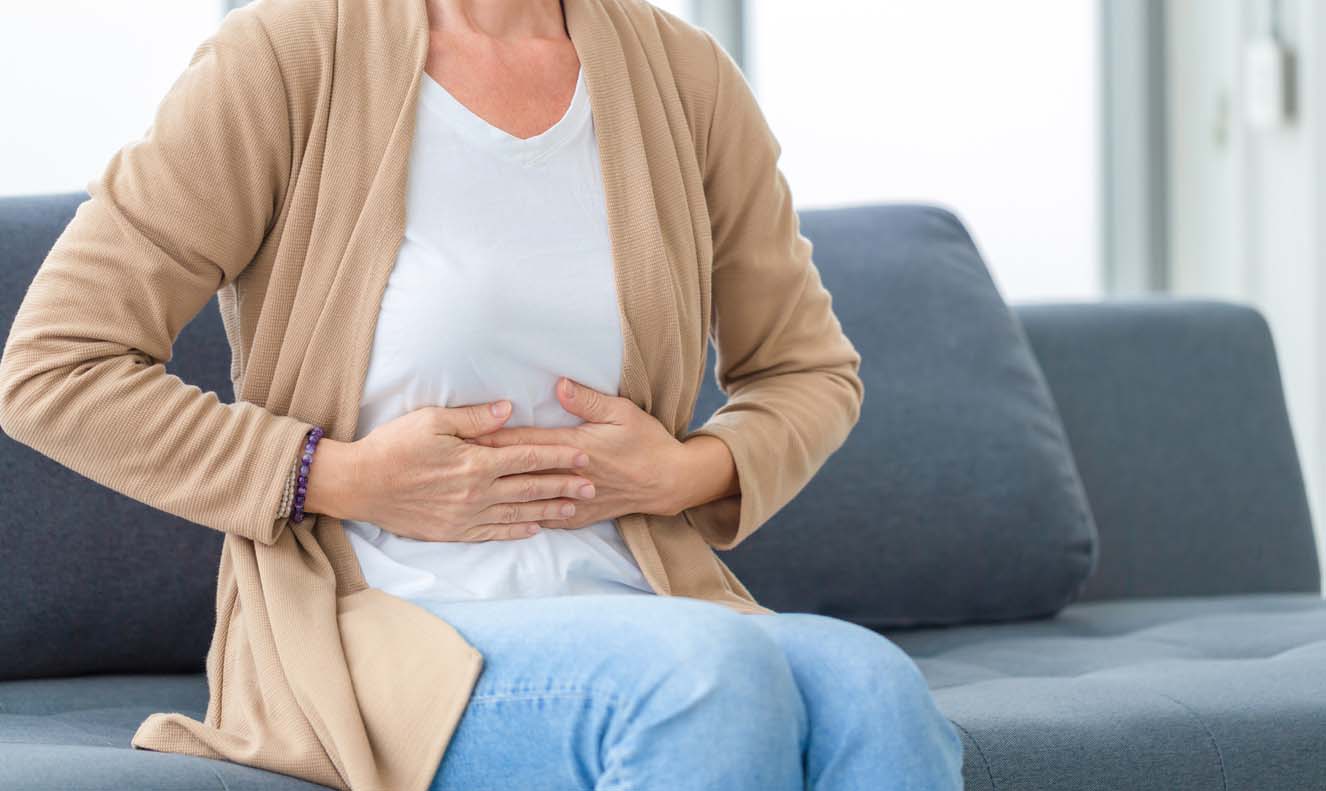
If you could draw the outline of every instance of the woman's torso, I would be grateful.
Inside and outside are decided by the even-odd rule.
[[[426,406],[460,406],[506,398],[514,405],[506,426],[569,427],[582,421],[561,407],[553,389],[558,376],[566,375],[596,389],[618,395],[623,344],[595,132],[583,72],[564,115],[543,133],[521,140],[477,116],[431,77],[423,75],[408,177],[406,230],[382,299],[355,438],[407,412]],[[611,519],[576,529],[546,529],[529,538],[480,542],[429,542],[397,536],[366,522],[343,520],[368,584],[399,596],[451,600],[603,593],[653,593]]]

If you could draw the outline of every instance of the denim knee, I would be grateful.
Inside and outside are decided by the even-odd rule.
[[[864,731],[872,724],[890,723],[894,732],[910,734],[905,743],[917,758],[923,750],[937,774],[949,776],[959,783],[962,761],[962,742],[956,728],[938,708],[927,681],[914,660],[892,641],[865,627],[853,624],[848,627],[840,621],[832,625],[837,633],[833,638],[840,651],[834,658],[832,673],[844,699],[856,701],[855,705],[843,707],[842,716],[854,718]]]
[[[626,628],[636,656],[632,664],[636,676],[634,697],[666,697],[672,705],[710,711],[716,716],[737,719],[757,719],[767,723],[770,718],[783,718],[796,730],[804,728],[804,711],[795,679],[780,646],[766,632],[746,620],[751,617],[723,609],[721,605],[678,598],[667,617],[655,623],[640,622]]]
[[[769,635],[745,619],[750,617],[723,609],[721,605],[682,599],[677,602],[672,629],[640,624],[639,648],[647,658],[642,671],[656,682],[666,680],[678,684],[688,684],[699,690],[760,691],[763,697],[779,693],[796,693],[795,682],[781,648]]]
[[[886,701],[901,708],[928,708],[933,705],[928,683],[912,658],[893,642],[864,627],[857,627],[858,640],[854,641],[854,646],[835,666],[842,682],[856,685],[862,692],[870,694],[877,700]]]
[[[630,654],[618,665],[630,671],[614,673],[618,701],[606,739],[613,746],[604,759],[612,777],[630,777],[638,788],[721,788],[736,791],[799,791],[804,788],[804,747],[808,725],[805,708],[793,675],[780,646],[743,616],[712,603],[678,599],[651,609],[653,617],[620,624],[612,642]],[[661,778],[679,773],[687,778],[665,784]]]

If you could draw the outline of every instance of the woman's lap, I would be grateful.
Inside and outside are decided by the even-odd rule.
[[[898,743],[881,770],[898,776],[898,788],[953,788],[923,779],[937,777],[934,767],[912,765],[934,757],[923,740],[957,741],[937,712],[913,663],[883,636],[849,622],[810,613],[740,614],[722,605],[684,597],[636,595],[599,595],[463,602],[415,601],[449,622],[484,655],[484,666],[434,782],[434,789],[530,788],[543,789],[753,788],[794,791],[822,779],[825,790],[858,788],[863,767],[851,757],[864,739]],[[917,712],[930,717],[930,722],[913,722]]]
[[[606,594],[451,602],[414,601],[448,620],[484,657],[484,667],[470,700],[570,689],[601,689],[608,695],[621,680],[624,663],[635,663],[642,643],[652,641],[678,652],[704,649],[703,629],[717,618],[740,615],[718,604],[694,599],[652,595]]]
[[[956,730],[940,712],[919,669],[903,650],[879,633],[848,621],[814,613],[787,612],[749,617],[779,643],[790,666],[808,714],[806,778],[811,788],[836,789],[859,788],[860,767],[851,763],[851,755],[862,749],[877,748],[872,770],[885,787],[900,789],[961,788],[961,740]]]

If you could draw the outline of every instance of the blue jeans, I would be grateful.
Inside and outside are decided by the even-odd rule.
[[[594,789],[598,791],[944,791],[961,788],[962,747],[956,730],[938,710],[913,660],[882,635],[844,620],[811,613],[741,614],[719,604],[686,597],[602,594],[452,602],[413,600],[453,625],[486,658],[483,669],[429,791],[563,791]]]

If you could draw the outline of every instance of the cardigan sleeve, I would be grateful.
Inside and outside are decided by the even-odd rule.
[[[801,490],[834,451],[842,445],[859,417],[865,388],[858,374],[861,356],[843,332],[812,259],[812,243],[801,234],[789,187],[778,165],[781,149],[737,63],[709,36],[716,62],[714,101],[703,164],[704,188],[711,222],[713,246],[711,337],[716,348],[716,377],[728,399],[705,423],[682,438],[706,434],[724,441],[733,455],[741,493],[682,510],[689,522],[714,549],[727,550],[739,545]]]
[[[176,337],[222,286],[235,280],[253,259],[282,204],[292,162],[290,119],[281,71],[265,29],[251,6],[229,11],[216,31],[197,46],[188,64],[167,91],[144,135],[120,148],[87,187],[89,195],[50,249],[22,300],[0,358],[0,426],[7,435],[96,482],[153,507],[207,527],[274,544],[287,521],[278,515],[288,472],[301,454],[303,435],[314,425],[249,402],[227,403],[165,371]]]
[[[284,491],[277,511],[275,517],[278,519],[292,515],[294,497],[298,476],[298,472],[300,464],[297,460],[296,462],[287,473],[284,487]]]

